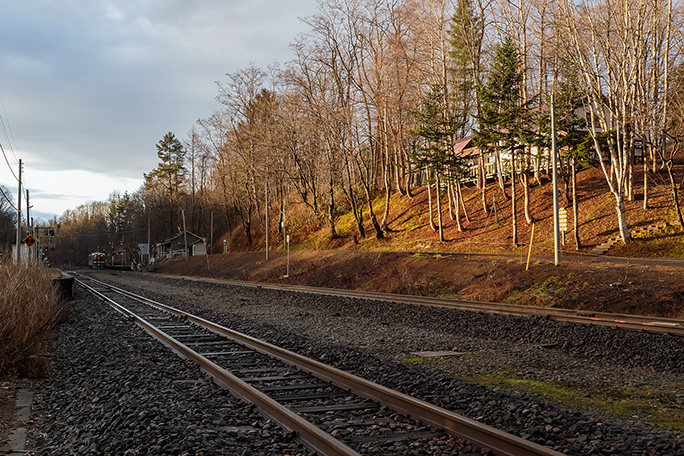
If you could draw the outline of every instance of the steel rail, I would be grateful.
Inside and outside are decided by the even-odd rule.
[[[277,358],[288,364],[295,366],[335,385],[359,395],[379,402],[396,411],[410,416],[444,430],[451,434],[468,441],[480,448],[486,448],[501,456],[559,456],[563,453],[521,438],[437,406],[396,391],[341,370],[222,326],[181,310],[135,294],[115,286],[98,281],[114,290],[131,298],[139,300],[159,309],[184,318],[213,332],[237,341],[257,351]]]
[[[684,336],[684,320],[659,317],[609,313],[581,310],[532,306],[520,306],[513,304],[460,300],[431,297],[374,292],[362,292],[342,289],[324,288],[305,286],[209,278],[186,276],[163,275],[170,278],[180,278],[191,281],[286,291],[361,299],[378,300],[383,301],[480,312],[530,317],[542,317],[557,321],[598,325],[603,326],[620,327],[625,329]]]
[[[289,432],[295,432],[302,444],[312,451],[328,456],[360,456],[360,454],[340,441],[271,398],[172,337],[157,328],[143,318],[86,284],[81,279],[76,279],[80,285],[107,302],[128,318],[134,321],[152,335],[184,357],[196,363],[222,386],[228,389],[231,393],[245,401],[253,404],[260,410],[262,414],[279,423]]]

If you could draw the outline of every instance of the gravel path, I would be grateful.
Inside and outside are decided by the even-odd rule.
[[[684,349],[680,338],[529,319],[425,308],[414,306],[194,282],[146,274],[99,272],[101,279],[149,290],[143,294],[322,361],[569,454],[684,455],[684,436],[650,426],[642,416],[626,420],[541,402],[523,394],[461,382],[458,377],[505,372],[516,377],[574,383],[580,388],[649,388],[672,391],[665,400],[673,407],[684,406]],[[119,346],[118,329],[131,330],[131,325],[111,315],[107,326],[96,318],[106,310],[82,300],[76,302],[75,318],[60,334],[59,347],[79,346],[78,359],[69,361],[58,352],[55,357],[59,375],[41,389],[41,418],[35,426],[43,434],[41,454],[85,454],[73,448],[106,455],[105,447],[116,449],[109,454],[147,454],[136,448],[159,441],[157,454],[298,454],[288,439],[248,409],[211,384],[183,361],[167,354],[153,342],[140,336]],[[408,362],[414,351],[453,350],[462,355],[426,362]],[[215,413],[205,417],[196,401],[206,401]],[[154,384],[147,369],[157,369],[153,377],[162,379],[162,387]],[[107,366],[109,374],[94,373],[95,365]],[[147,397],[157,404],[153,410],[141,402]],[[163,445],[172,445],[176,453],[166,453]],[[171,404],[162,398],[174,394]],[[113,372],[120,371],[112,387]],[[108,419],[113,410],[118,418]]]

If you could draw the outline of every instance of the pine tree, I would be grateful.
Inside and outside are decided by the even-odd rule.
[[[517,50],[511,38],[507,35],[497,48],[495,60],[489,73],[488,81],[480,90],[480,98],[482,109],[481,115],[478,119],[479,126],[475,142],[478,146],[486,148],[492,147],[512,152],[521,146],[521,139],[526,131],[526,118],[528,111],[526,104],[521,97],[522,76]]]
[[[458,95],[461,100],[461,111],[464,121],[474,117],[473,108],[479,116],[478,97],[473,95],[477,92],[480,75],[480,63],[484,33],[484,24],[483,17],[475,12],[473,0],[458,0],[455,11],[448,30],[453,77]]]
[[[516,155],[522,148],[531,135],[531,131],[528,127],[529,111],[527,104],[521,97],[523,81],[518,53],[511,36],[506,36],[498,46],[495,59],[489,73],[488,81],[479,91],[482,112],[478,119],[478,126],[477,135],[474,142],[480,149],[496,150],[498,167],[497,174],[503,191],[503,174],[507,171],[501,163],[500,152],[504,151],[508,153],[510,158],[513,245],[518,246],[517,231],[516,194],[515,180],[516,176]]]
[[[426,169],[428,173],[428,182],[433,175],[437,192],[437,207],[440,241],[444,242],[443,226],[441,212],[440,188],[442,178],[458,169],[458,162],[453,152],[455,134],[463,124],[453,112],[447,112],[444,93],[441,85],[433,85],[430,90],[424,97],[422,103],[422,110],[413,114],[417,125],[414,133],[424,141],[410,157],[417,169]],[[428,193],[430,196],[430,188],[428,183]]]
[[[178,206],[178,195],[182,189],[187,173],[184,163],[186,152],[182,145],[172,132],[168,132],[156,145],[159,161],[158,166],[149,173],[144,173],[145,183],[145,188],[159,194],[163,194],[163,198],[159,202],[159,210],[165,214],[163,230],[168,232],[174,228]]]
[[[181,143],[172,132],[167,132],[156,146],[157,150],[157,154],[160,161],[157,167],[150,172],[144,174],[146,186],[162,185],[172,199],[179,191],[182,185],[185,181],[187,171],[184,165],[186,152]]]

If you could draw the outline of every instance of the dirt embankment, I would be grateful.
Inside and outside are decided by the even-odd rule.
[[[674,262],[635,263],[627,261],[613,262],[609,259],[565,259],[561,266],[555,266],[552,261],[533,259],[528,270],[525,269],[525,259],[518,256],[495,256],[346,251],[301,251],[290,254],[289,276],[285,277],[287,269],[287,255],[281,252],[274,252],[267,261],[264,252],[247,252],[218,255],[175,260],[157,267],[155,271],[170,274],[204,276],[231,279],[420,295],[543,306],[588,309],[600,311],[684,318],[684,266]]]

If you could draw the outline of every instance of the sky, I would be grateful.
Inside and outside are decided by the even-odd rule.
[[[198,118],[206,118],[218,109],[216,81],[228,81],[226,76],[252,64],[264,68],[276,62],[284,63],[294,57],[288,45],[308,28],[299,20],[317,14],[317,0],[0,0],[0,143],[7,157],[0,156],[0,184],[8,188],[16,205],[18,158],[23,160],[23,179],[29,191],[32,218],[46,220],[89,201],[105,201],[112,192],[135,192],[143,183],[143,174],[157,166],[156,144],[169,130],[182,142]],[[25,215],[25,191],[21,204]]]

